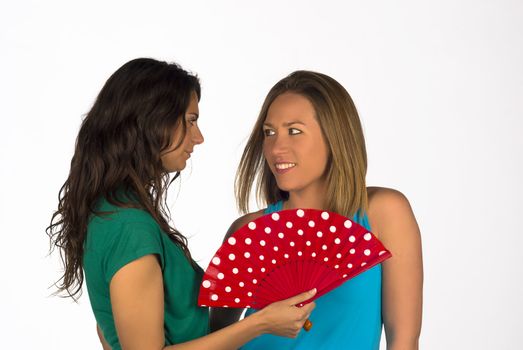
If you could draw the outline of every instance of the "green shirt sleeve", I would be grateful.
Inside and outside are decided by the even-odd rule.
[[[154,254],[158,256],[162,271],[164,264],[164,257],[162,243],[160,236],[161,232],[157,226],[150,223],[137,222],[135,223],[124,223],[118,233],[114,235],[112,240],[107,248],[103,263],[105,278],[109,285],[114,274],[124,266],[137,259],[150,254]]]

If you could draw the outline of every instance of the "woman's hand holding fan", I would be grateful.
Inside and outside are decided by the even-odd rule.
[[[227,307],[241,307],[261,309],[268,305],[294,296],[300,293],[316,288],[318,293],[297,306],[302,306],[314,300],[352,278],[390,257],[390,253],[375,236],[362,226],[343,216],[336,213],[312,209],[290,209],[262,216],[239,229],[224,242],[212,259],[204,275],[198,301],[200,306]]]
[[[263,327],[266,333],[287,337],[296,337],[301,328],[306,324],[311,313],[315,306],[315,302],[310,302],[302,307],[296,307],[296,305],[300,304],[313,297],[317,293],[316,289],[299,294],[290,298],[270,304],[258,312],[252,315],[260,318],[263,322]]]

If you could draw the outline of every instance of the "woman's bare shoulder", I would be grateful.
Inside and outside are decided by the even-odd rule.
[[[237,219],[232,223],[227,232],[224,238],[224,240],[228,239],[231,235],[243,226],[256,219],[264,215],[264,211],[263,209],[256,212],[249,213],[242,216]]]
[[[368,187],[367,190],[369,206],[369,210],[382,209],[391,205],[401,205],[408,204],[408,201],[405,195],[399,191],[395,189],[388,188],[382,187]]]
[[[368,199],[368,216],[371,223],[372,229],[378,233],[380,237],[390,231],[389,228],[396,225],[400,221],[416,221],[409,202],[405,195],[398,190],[381,187],[367,187]]]

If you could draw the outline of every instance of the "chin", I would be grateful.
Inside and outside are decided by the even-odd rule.
[[[288,182],[277,182],[277,185],[280,190],[288,192],[296,191],[297,190],[297,186],[292,184]]]
[[[187,164],[182,164],[184,165],[177,166],[173,166],[166,169],[167,172],[169,173],[173,173],[180,172],[185,169],[186,165]]]

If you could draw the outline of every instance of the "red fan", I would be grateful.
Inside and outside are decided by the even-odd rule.
[[[234,233],[218,250],[212,259],[205,273],[200,289],[198,304],[202,306],[225,307],[243,307],[260,309],[271,303],[285,299],[316,287],[318,292],[306,304],[339,286],[344,282],[390,257],[390,253],[376,237],[362,226],[343,216],[336,213],[312,209],[291,209],[265,215],[247,224]]]

